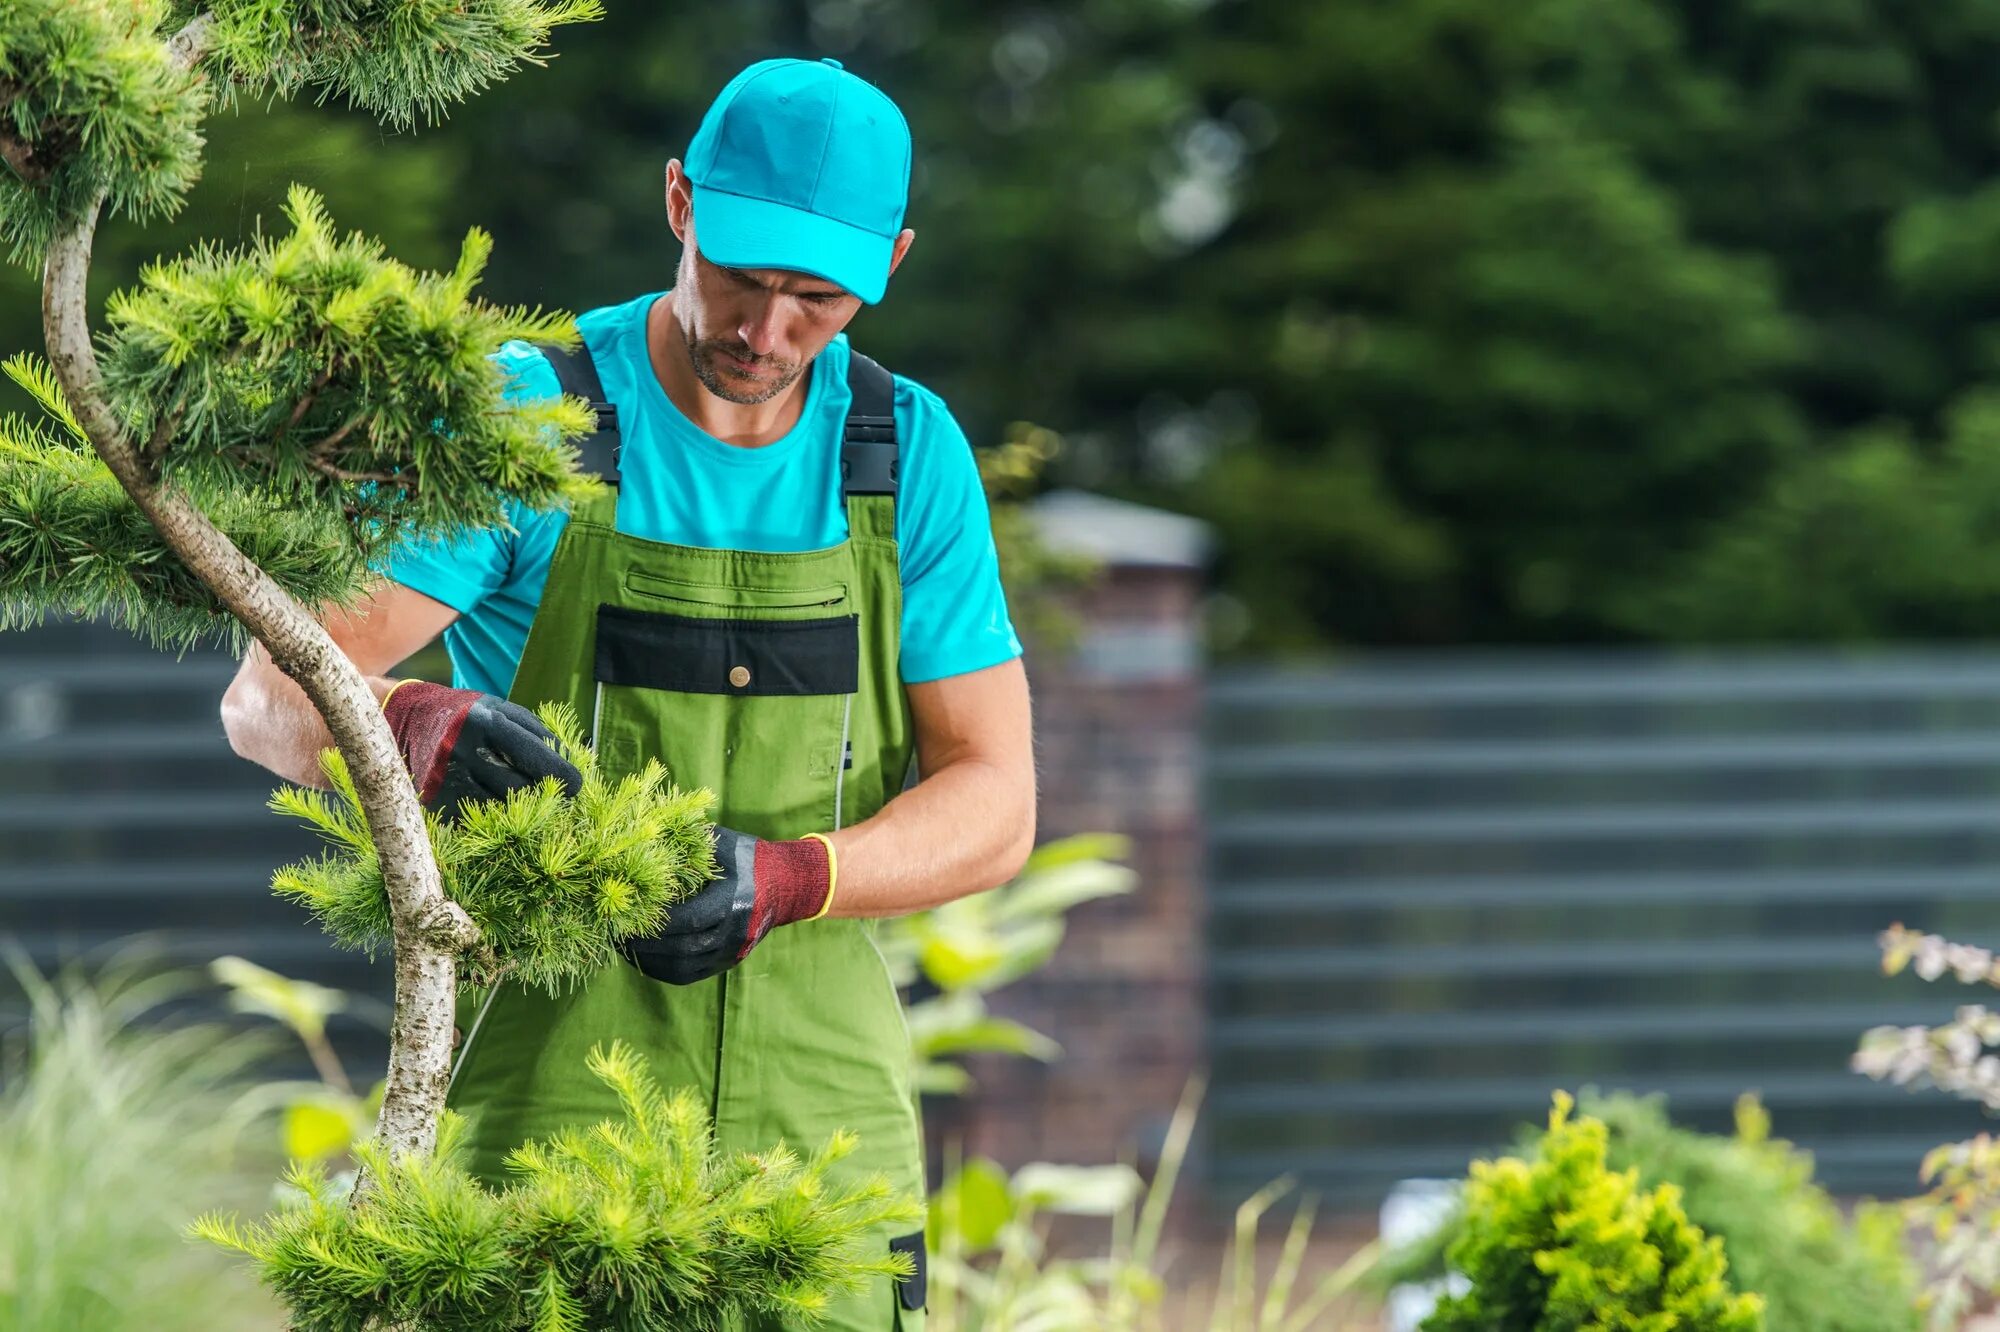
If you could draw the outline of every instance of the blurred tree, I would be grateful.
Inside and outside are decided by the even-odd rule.
[[[670,282],[676,247],[661,213],[662,172],[723,80],[746,61],[777,53],[833,55],[888,89],[908,111],[919,145],[910,216],[920,238],[887,303],[856,322],[856,343],[941,391],[982,445],[1029,419],[1066,437],[1055,477],[1202,515],[1221,529],[1221,585],[1238,607],[1228,645],[1258,651],[1356,643],[1980,633],[1982,597],[1962,583],[1984,559],[1971,518],[1924,522],[1925,495],[1979,485],[1962,419],[2000,377],[2000,93],[2000,0],[1522,0],[1340,0],[1288,6],[1229,0],[1106,0],[943,9],[906,0],[752,0],[689,16],[622,4],[534,80],[505,85],[422,138],[390,137],[344,112],[247,107],[214,127],[244,174],[201,184],[180,227],[244,235],[294,177],[323,189],[336,212],[421,263],[442,263],[468,224],[490,221],[499,241],[488,281],[497,298],[583,309]],[[1840,522],[1923,537],[1879,556],[1905,575],[1835,571],[1798,516],[1839,493]],[[108,273],[133,266],[113,227]],[[3,318],[32,318],[24,284]]]

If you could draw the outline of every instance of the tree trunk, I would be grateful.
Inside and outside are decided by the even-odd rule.
[[[476,942],[479,930],[461,908],[445,896],[416,793],[393,737],[367,682],[312,615],[248,558],[182,493],[166,485],[108,409],[89,329],[85,286],[102,197],[58,233],[47,254],[43,290],[44,332],[54,370],[94,449],[174,552],[267,649],[276,665],[299,684],[324,719],[352,775],[383,870],[394,922],[395,1006],[386,1090],[378,1121],[378,1139],[393,1155],[431,1153],[448,1080],[456,977],[452,951]],[[175,59],[187,65],[198,59],[209,23],[205,15],[189,24],[171,42]],[[367,1193],[365,1180],[355,1189],[357,1201]]]

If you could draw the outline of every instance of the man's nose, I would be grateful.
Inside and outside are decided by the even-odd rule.
[[[769,355],[778,344],[779,338],[777,301],[766,299],[749,312],[738,328],[738,335],[754,354],[760,356]]]

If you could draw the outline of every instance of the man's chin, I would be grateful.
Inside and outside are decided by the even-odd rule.
[[[765,375],[741,372],[729,367],[718,358],[708,363],[706,374],[698,376],[709,391],[722,399],[740,405],[757,405],[768,401],[786,389],[797,378],[796,374],[789,376]]]

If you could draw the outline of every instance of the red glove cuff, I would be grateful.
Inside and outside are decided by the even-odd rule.
[[[751,939],[759,939],[772,928],[807,919],[819,913],[831,888],[831,869],[827,846],[817,838],[806,837],[795,840],[762,841],[757,845],[754,866],[758,919],[752,922]]]
[[[427,803],[434,798],[443,781],[450,756],[466,718],[480,694],[419,680],[398,685],[384,704],[384,713],[418,790],[419,800]]]

